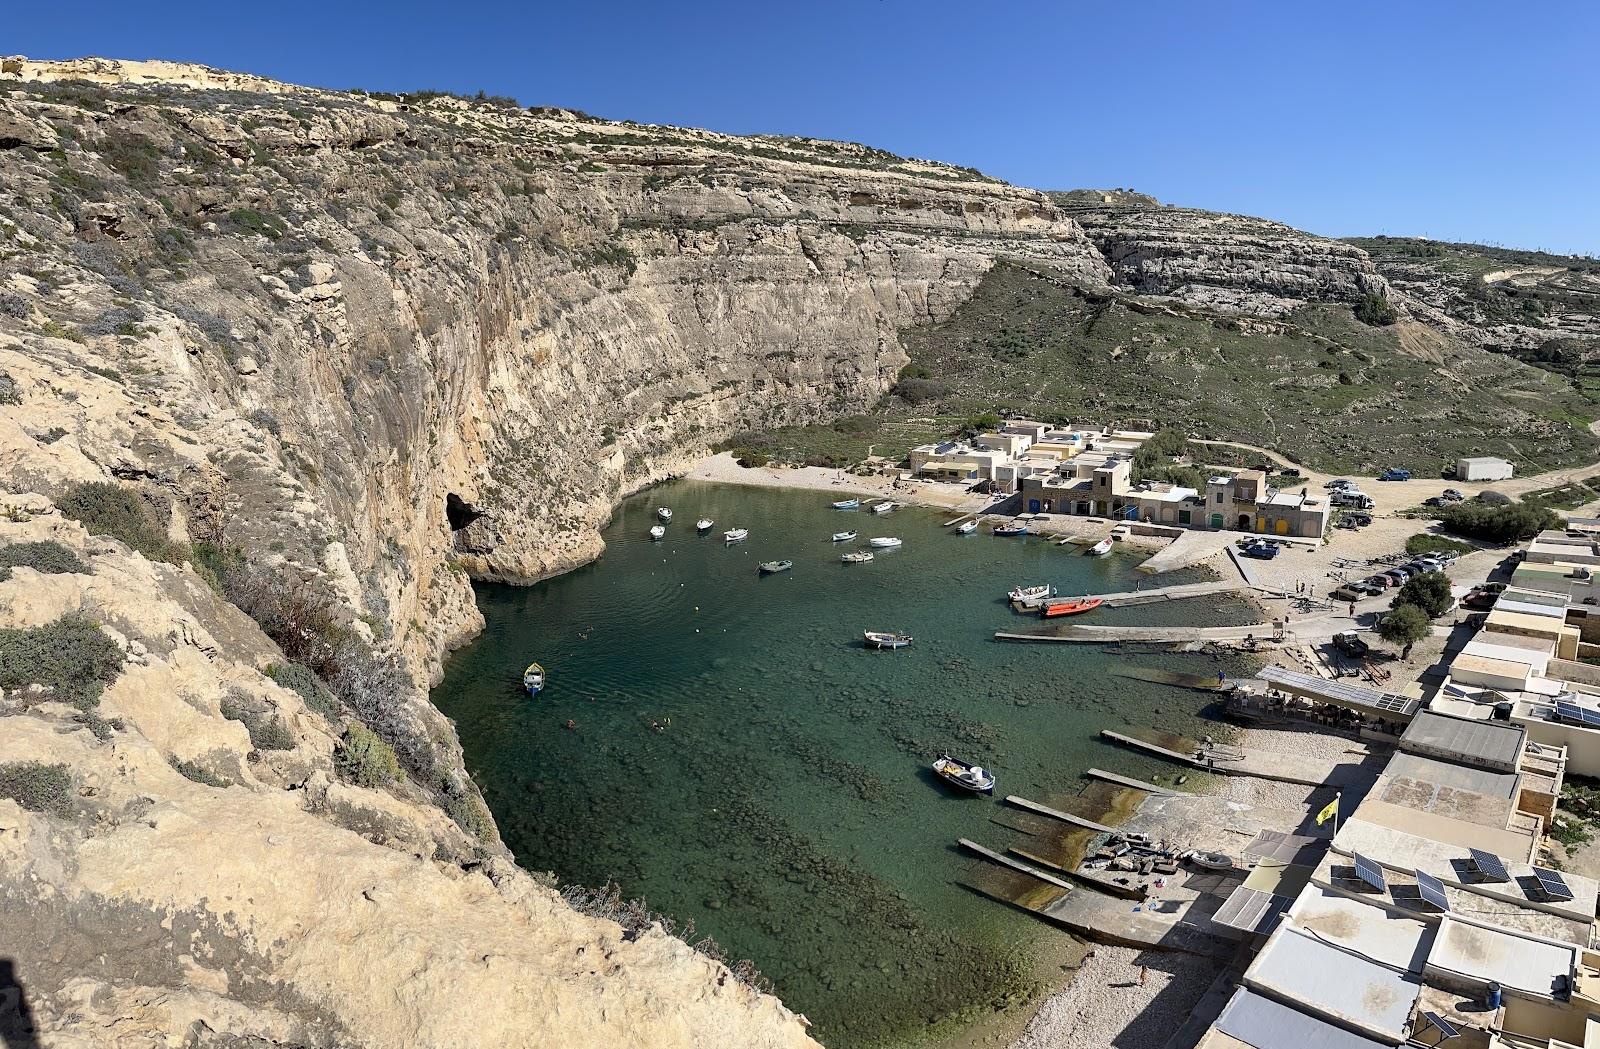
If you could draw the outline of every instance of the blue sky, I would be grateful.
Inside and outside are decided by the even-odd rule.
[[[188,60],[333,88],[481,90],[616,118],[856,140],[901,153],[970,165],[1018,184],[1047,188],[1128,186],[1175,203],[1269,216],[1328,236],[1389,233],[1600,255],[1600,4],[1553,2],[1192,2],[1127,4],[881,0],[529,3],[489,0],[463,5],[412,2],[134,3],[120,1],[12,5],[0,51],[45,58],[84,55]]]

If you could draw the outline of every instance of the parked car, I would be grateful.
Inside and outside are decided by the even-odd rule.
[[[1246,546],[1242,551],[1242,556],[1261,559],[1271,559],[1276,557],[1279,552],[1278,546],[1265,542],[1255,542]]]
[[[1443,491],[1442,496],[1443,499],[1454,502],[1463,500],[1464,496],[1460,491],[1453,488],[1448,488]]]
[[[1429,507],[1442,507],[1448,502],[1441,496],[1427,498],[1423,501],[1423,505]]]
[[[1331,480],[1325,483],[1324,488],[1330,490],[1347,488],[1352,486],[1351,480],[1339,478]]]
[[[1332,640],[1334,645],[1338,650],[1356,658],[1363,658],[1370,653],[1370,647],[1353,629],[1336,633]]]
[[[1349,488],[1335,490],[1330,497],[1330,503],[1335,506],[1348,507],[1363,510],[1371,510],[1374,506],[1373,500],[1367,495],[1357,489]]]
[[[1389,576],[1383,574],[1380,574],[1369,577],[1365,582],[1369,585],[1376,587],[1380,589],[1384,589],[1394,585],[1394,580]]]
[[[1387,469],[1376,478],[1381,481],[1408,481],[1412,479],[1412,475],[1410,471],[1392,467]]]

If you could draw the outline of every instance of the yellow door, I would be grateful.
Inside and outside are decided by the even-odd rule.
[[[1281,519],[1276,522],[1276,533],[1279,535],[1287,535],[1289,531],[1289,523],[1287,519]]]
[[[1263,532],[1267,531],[1266,518],[1258,516],[1255,523],[1255,532]]]

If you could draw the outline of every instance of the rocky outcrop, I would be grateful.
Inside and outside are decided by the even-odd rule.
[[[1144,295],[1170,296],[1204,308],[1269,317],[1282,317],[1309,303],[1355,304],[1371,294],[1388,298],[1404,308],[1363,250],[1339,241],[1318,237],[1269,220],[1184,208],[1162,206],[1125,191],[1106,192],[1072,191],[1052,195],[1089,235],[1109,263],[1116,282]]]
[[[44,760],[73,770],[74,811],[65,817],[0,808],[0,893],[32,918],[12,947],[42,1023],[70,1038],[86,1023],[175,1041],[202,1023],[276,1044],[792,1045],[806,1042],[797,1021],[659,933],[624,942],[615,927],[580,918],[516,868],[479,819],[452,729],[424,694],[444,652],[479,628],[469,577],[533,581],[596,556],[601,526],[620,496],[676,471],[733,431],[821,419],[872,404],[904,364],[900,331],[950,316],[998,257],[1016,257],[1094,286],[1111,277],[1095,246],[1042,194],[852,144],[639,126],[482,100],[327,93],[170,63],[5,61],[0,73],[0,489],[31,494],[18,512],[95,557],[92,581],[17,571],[0,595],[9,626],[79,609],[112,626],[139,661],[105,696],[105,710],[124,724],[107,739],[78,729],[63,704],[9,697],[0,761]],[[151,563],[61,522],[49,504],[77,482],[112,479],[137,491],[165,516],[168,558],[240,556],[305,595],[403,676],[381,678],[316,715],[261,675],[286,657],[184,566]],[[363,721],[401,751],[408,776],[378,791],[353,787],[329,770],[334,739]],[[221,710],[233,687],[293,722],[293,750],[265,756]],[[185,779],[172,762],[213,769],[226,787]]]
[[[120,648],[125,662],[88,714],[34,687],[0,698],[0,954],[15,985],[0,987],[0,1040],[11,1046],[555,1046],[571,1047],[814,1046],[801,1021],[657,927],[638,933],[572,911],[555,892],[468,836],[409,783],[374,790],[347,782],[330,759],[340,725],[263,672],[283,657],[250,619],[214,595],[193,572],[154,562],[61,518],[42,496],[5,497],[0,544],[56,542],[80,559],[82,571],[49,575],[19,566],[0,585],[0,627],[37,628],[71,615],[93,620]],[[62,768],[68,783],[49,806],[15,782],[15,769],[27,762]],[[17,1030],[22,1011],[38,1030]]]

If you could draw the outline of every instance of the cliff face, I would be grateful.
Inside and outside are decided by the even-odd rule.
[[[1311,302],[1355,304],[1369,295],[1381,295],[1403,305],[1364,251],[1347,243],[1314,236],[1270,220],[1160,205],[1140,195],[1120,192],[1097,195],[1084,191],[1051,194],[1088,234],[1110,265],[1116,283],[1146,295],[1175,297],[1193,306],[1271,317],[1283,316]]]
[[[270,1044],[529,1044],[565,1031],[551,1045],[801,1044],[801,1026],[710,962],[658,933],[625,944],[616,925],[580,917],[515,867],[478,821],[453,732],[422,691],[446,649],[479,627],[468,576],[533,581],[599,554],[598,530],[619,496],[672,472],[732,431],[822,418],[870,405],[904,363],[898,332],[949,316],[1001,254],[1026,259],[1095,286],[1110,276],[1092,243],[1041,194],[845,143],[725,136],[444,98],[389,99],[307,90],[213,70],[162,63],[2,61],[0,81],[0,483],[27,522],[94,556],[93,583],[21,569],[0,590],[0,626],[29,626],[78,610],[110,626],[134,663],[102,701],[122,725],[102,741],[47,690],[16,692],[7,705],[0,764],[36,759],[71,769],[72,812],[41,816],[0,800],[1,884],[39,934],[7,940],[42,1024],[72,1033],[84,1018],[172,1035],[225,1015]],[[157,564],[64,520],[53,505],[74,483],[112,478],[135,490],[162,514],[172,548],[235,552],[326,604],[329,615],[406,673],[339,709],[315,715],[261,675],[285,657],[186,568]],[[378,790],[342,783],[330,764],[334,741],[363,719],[399,749],[410,775]],[[265,758],[220,706],[234,684],[292,722],[293,750]],[[51,949],[67,926],[88,930],[70,953]],[[144,930],[125,949],[106,946],[122,926]]]

